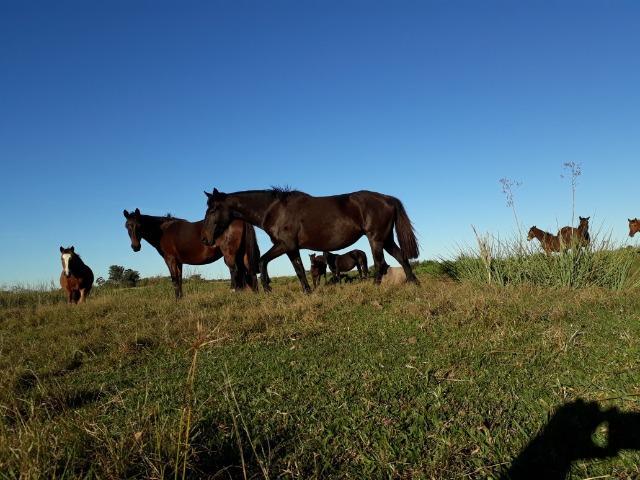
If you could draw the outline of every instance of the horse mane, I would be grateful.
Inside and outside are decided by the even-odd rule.
[[[307,196],[309,195],[305,193],[294,189],[287,185],[281,186],[283,187],[277,186],[271,186],[269,191],[276,197],[280,200],[285,200],[291,196],[298,195],[302,195]]]

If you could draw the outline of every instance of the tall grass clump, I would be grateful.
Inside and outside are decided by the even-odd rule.
[[[527,243],[519,239],[504,240],[488,235],[480,235],[476,233],[477,247],[462,247],[453,261],[449,262],[451,275],[457,279],[489,284],[503,285],[530,284],[551,287],[564,287],[581,288],[594,286],[617,290],[627,287],[640,286],[640,277],[637,270],[639,259],[636,251],[613,242],[609,236],[601,238],[596,234],[587,247],[571,249],[561,253],[547,254],[541,252],[536,240]]]

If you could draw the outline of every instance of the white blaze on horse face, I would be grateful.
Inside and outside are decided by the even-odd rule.
[[[69,268],[69,264],[71,256],[71,254],[69,253],[64,253],[62,256],[63,267],[65,275],[67,275],[68,276],[70,272]]]

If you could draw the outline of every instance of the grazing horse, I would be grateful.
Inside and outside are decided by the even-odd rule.
[[[579,217],[579,226],[576,228],[568,226],[563,227],[559,230],[558,235],[562,244],[564,249],[572,248],[574,246],[579,247],[587,246],[590,242],[590,237],[588,229],[589,227],[589,217]]]
[[[266,231],[274,245],[260,259],[261,282],[265,291],[270,291],[267,263],[286,253],[293,265],[305,294],[310,292],[299,250],[303,248],[319,251],[339,250],[353,244],[363,235],[368,237],[377,270],[375,281],[380,284],[382,273],[380,267],[385,264],[383,248],[401,264],[407,276],[407,281],[417,283],[417,279],[411,269],[409,259],[417,258],[419,250],[413,227],[400,200],[394,197],[370,191],[360,191],[336,196],[314,197],[302,192],[277,189],[246,191],[227,194],[214,189],[212,193],[205,192],[208,198],[202,241],[211,246],[233,219],[242,219]],[[394,225],[400,246],[395,243],[393,234]]]
[[[535,226],[532,226],[529,231],[527,239],[529,241],[534,238],[538,239],[545,253],[549,254],[552,252],[560,252],[562,248],[561,242],[559,236],[544,231],[540,229]]]
[[[260,254],[253,226],[241,221],[233,221],[212,246],[206,246],[200,241],[203,221],[192,222],[168,216],[164,217],[144,215],[136,208],[135,212],[122,211],[126,220],[125,226],[131,240],[131,247],[135,253],[141,249],[141,239],[145,240],[156,249],[163,258],[169,270],[175,290],[176,298],[182,298],[182,264],[199,265],[210,264],[222,257],[230,272],[232,290],[241,289],[248,285],[256,292],[258,288],[257,275]]]
[[[74,245],[68,248],[60,247],[62,267],[62,272],[60,276],[60,284],[63,289],[66,290],[68,303],[71,304],[83,303],[91,290],[94,279],[93,271],[82,261],[79,255],[75,253]]]
[[[312,277],[314,291],[320,283],[320,276],[324,276],[325,284],[327,283],[326,273],[327,267],[327,262],[325,257],[314,253],[309,255],[310,261],[310,270]]]
[[[640,221],[636,218],[632,219],[628,219],[629,225],[629,236],[632,237],[638,232],[640,231]]]
[[[366,253],[361,250],[355,249],[343,254],[338,255],[328,252],[323,252],[324,256],[327,260],[327,264],[332,273],[337,277],[339,282],[341,278],[340,274],[351,270],[355,267],[358,271],[359,278],[362,280],[364,272],[364,278],[368,277],[368,270]]]

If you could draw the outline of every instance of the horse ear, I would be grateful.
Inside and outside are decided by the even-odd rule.
[[[63,253],[64,251],[64,249],[61,245],[60,247],[60,252]]]
[[[127,220],[130,216],[129,212],[125,209],[124,208],[123,213],[124,216]]]
[[[74,253],[74,246],[71,246],[69,249],[71,253]]]
[[[134,213],[135,213],[136,216],[139,216],[140,215],[140,211],[139,208],[136,208]]]
[[[206,198],[210,198],[214,195],[206,191],[204,191],[204,194],[208,197]]]
[[[213,194],[218,194],[220,193],[217,188],[214,187],[213,192]]]

